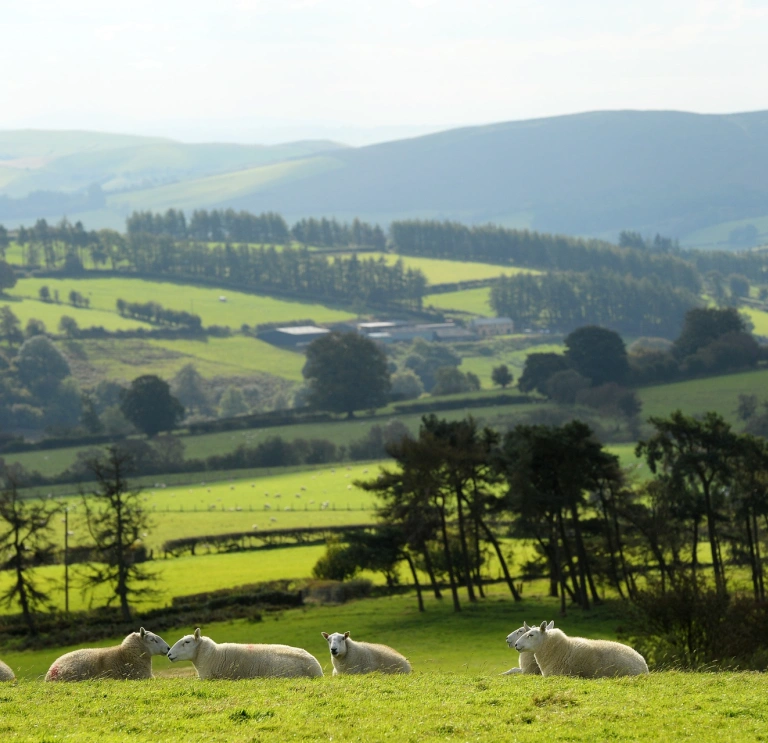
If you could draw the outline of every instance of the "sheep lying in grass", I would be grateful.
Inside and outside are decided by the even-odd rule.
[[[208,637],[202,636],[198,627],[194,634],[183,637],[169,650],[168,657],[170,661],[191,660],[200,679],[238,679],[260,677],[323,677],[323,671],[317,659],[304,649],[278,644],[247,644],[225,643],[218,644]]]
[[[533,652],[543,676],[562,675],[589,678],[639,675],[649,673],[645,659],[631,647],[617,642],[573,637],[569,637],[559,629],[554,629],[554,622],[542,622],[540,627],[531,629],[515,642],[515,648],[520,652]]]
[[[529,651],[525,651],[519,653],[519,667],[514,667],[500,675],[520,674],[541,675],[541,669],[536,661],[534,653]],[[516,641],[531,629],[525,621],[523,626],[508,635],[506,641],[510,648],[514,648]]]
[[[120,645],[104,648],[89,648],[72,651],[61,656],[52,664],[45,677],[45,681],[77,681],[89,679],[143,679],[152,678],[152,655],[166,655],[170,646],[159,636],[142,628],[137,632],[129,634]]]
[[[349,632],[328,634],[322,631],[322,635],[329,645],[333,667],[333,675],[348,674],[361,674],[379,671],[385,673],[411,673],[411,667],[406,658],[392,648],[385,645],[360,642],[351,640]]]
[[[15,676],[11,668],[6,664],[2,661],[0,661],[0,682],[5,681],[11,681],[15,680]]]

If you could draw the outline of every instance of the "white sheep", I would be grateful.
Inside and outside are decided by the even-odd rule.
[[[170,646],[158,635],[147,631],[142,627],[139,632],[130,633],[120,645],[104,648],[86,648],[72,651],[61,656],[50,667],[45,677],[45,681],[77,681],[89,679],[143,679],[152,678],[152,655],[166,655]]]
[[[500,675],[522,674],[535,675],[541,675],[541,670],[536,661],[534,653],[529,651],[525,651],[519,653],[519,667],[514,667]],[[516,641],[531,629],[525,621],[523,626],[508,635],[506,641],[510,648],[514,648]]]
[[[639,675],[649,673],[645,659],[631,647],[617,642],[573,637],[569,637],[559,629],[554,629],[554,622],[542,622],[541,626],[531,629],[515,642],[515,648],[521,652],[533,652],[543,676],[562,675],[589,678]]]
[[[11,668],[7,664],[0,660],[0,682],[5,681],[11,681],[15,680],[15,676]]]
[[[350,640],[350,632],[329,634],[322,631],[323,636],[329,644],[334,676],[342,674],[361,674],[379,671],[385,673],[411,673],[411,666],[405,657],[390,647],[384,645]]]
[[[180,639],[168,652],[169,661],[191,660],[200,679],[238,679],[260,677],[323,677],[323,671],[317,659],[304,649],[278,644],[257,644],[217,643],[205,636],[197,628],[193,635],[187,635]]]

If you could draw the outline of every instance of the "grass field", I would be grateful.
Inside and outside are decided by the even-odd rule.
[[[445,311],[454,311],[483,316],[492,316],[492,311],[489,303],[490,295],[490,288],[484,286],[483,288],[467,289],[459,291],[427,295],[423,301],[425,307]]]
[[[419,616],[412,595],[350,602],[340,606],[309,606],[265,618],[262,622],[234,621],[201,628],[217,642],[279,642],[304,647],[319,659],[328,677],[320,679],[258,679],[234,682],[190,679],[190,663],[171,664],[165,658],[154,658],[155,679],[143,682],[90,681],[77,684],[43,684],[38,680],[57,656],[72,647],[9,653],[4,656],[21,681],[0,687],[1,731],[6,741],[94,741],[100,743],[129,740],[196,741],[444,741],[650,741],[693,740],[716,743],[766,740],[768,675],[756,673],[654,673],[641,678],[589,680],[498,675],[517,663],[517,654],[506,647],[504,636],[523,622],[556,616],[556,609],[548,600],[530,597],[519,605],[497,594],[455,615],[447,601],[426,600],[427,612]],[[409,676],[330,676],[329,653],[320,632],[349,630],[354,638],[391,644],[408,657],[415,671]],[[571,635],[614,638],[617,619],[610,606],[585,614],[575,612],[555,623]],[[162,633],[170,644],[194,628],[182,627]]]
[[[124,330],[131,330],[139,328],[151,329],[151,325],[134,319],[121,317],[115,312],[105,310],[77,308],[67,304],[46,303],[33,298],[20,298],[15,300],[0,299],[0,307],[7,305],[20,321],[23,330],[29,320],[33,318],[43,322],[48,333],[55,334],[59,332],[58,327],[62,316],[68,316],[73,318],[81,329],[100,326],[109,331]],[[62,295],[62,299],[66,299],[66,295]]]
[[[754,326],[754,333],[764,337],[768,337],[768,312],[751,308],[741,307],[739,312],[748,315]]]
[[[308,319],[321,323],[339,322],[353,317],[352,313],[331,308],[313,302],[289,301],[217,288],[209,288],[159,281],[155,282],[134,278],[109,278],[68,279],[32,278],[20,279],[8,295],[16,297],[38,298],[40,286],[48,286],[52,295],[57,289],[63,303],[71,291],[77,291],[90,300],[91,309],[116,313],[116,299],[121,298],[129,302],[157,302],[166,308],[194,313],[201,317],[204,325],[220,325],[239,329],[242,324],[255,325],[265,323],[277,323]],[[222,296],[226,297],[226,302],[219,301]],[[101,324],[93,321],[91,325]]]
[[[506,266],[477,262],[465,262],[400,255],[391,253],[373,253],[366,253],[364,257],[377,259],[382,258],[390,265],[394,265],[398,260],[402,261],[405,267],[421,270],[427,278],[428,284],[439,284],[493,278],[504,275],[509,276],[519,273],[539,273],[531,269],[523,269],[511,266]],[[425,300],[425,304],[430,303]]]
[[[278,348],[249,336],[237,335],[225,338],[206,337],[199,340],[108,339],[92,339],[64,342],[62,348],[68,357],[73,375],[83,385],[89,386],[103,379],[130,381],[143,374],[155,374],[169,381],[186,364],[191,363],[203,377],[226,376],[247,376],[257,372],[275,375],[296,382],[303,380],[301,372],[304,364],[304,354]]]
[[[651,416],[664,416],[678,408],[688,415],[697,414],[712,410],[716,411],[734,426],[737,422],[736,411],[739,394],[756,394],[760,400],[768,398],[768,369],[755,371],[643,388],[637,392],[643,404],[641,416],[644,420]]]

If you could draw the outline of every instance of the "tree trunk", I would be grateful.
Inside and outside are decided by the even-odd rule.
[[[452,565],[452,560],[445,516],[445,512],[444,507],[440,507],[441,530],[443,541],[443,545],[444,553],[451,591],[454,611],[458,613],[461,609],[456,582]]]
[[[435,574],[433,566],[427,545],[425,544],[422,549],[422,553],[424,558],[425,568],[430,580],[432,588],[435,598],[441,600],[442,596]]]
[[[473,581],[473,577],[466,537],[465,521],[463,511],[463,499],[461,486],[457,484],[455,489],[455,493],[457,504],[457,512],[459,532],[460,544],[464,569],[466,587],[469,601],[474,602],[478,601],[474,592]]]
[[[478,519],[478,522],[483,529],[488,539],[493,546],[505,577],[506,582],[515,601],[518,602],[523,599],[517,590],[512,579],[498,541],[486,523],[482,519]]]
[[[418,606],[419,612],[424,612],[425,610],[421,587],[418,578],[416,567],[411,556],[408,552],[404,552],[404,557],[408,564],[411,571],[417,595]]]

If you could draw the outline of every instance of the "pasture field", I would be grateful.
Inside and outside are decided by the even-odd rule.
[[[425,296],[423,301],[424,307],[445,311],[453,311],[482,316],[492,316],[493,312],[489,304],[490,290],[489,286],[480,288],[468,289],[452,292],[433,294]]]
[[[384,259],[388,265],[394,265],[398,260],[402,261],[405,268],[417,269],[422,271],[426,276],[428,284],[439,284],[495,278],[503,275],[509,276],[521,273],[541,273],[536,270],[505,265],[492,264],[479,262],[467,262],[402,255],[391,253],[382,253],[373,252],[365,254],[364,258]]]
[[[249,336],[236,335],[224,338],[206,337],[198,340],[186,339],[167,340],[130,338],[126,339],[87,339],[63,342],[61,347],[67,356],[74,376],[80,383],[89,386],[103,379],[130,381],[143,374],[155,374],[169,381],[185,365],[191,363],[202,376],[208,378],[219,376],[250,376],[256,373],[269,374],[297,382],[303,379],[301,372],[305,361],[303,354],[279,348]]]
[[[315,302],[289,301],[266,296],[165,281],[148,281],[137,278],[76,278],[22,278],[8,294],[15,297],[37,298],[41,286],[47,286],[52,293],[58,289],[61,301],[65,302],[71,291],[77,291],[90,300],[91,309],[116,313],[116,299],[121,298],[129,302],[157,302],[169,309],[194,313],[201,317],[204,325],[219,325],[239,329],[243,323],[250,325],[287,322],[310,318],[317,323],[329,323],[343,321],[353,317],[354,313],[331,308]],[[225,302],[219,301],[222,296],[227,297]]]
[[[217,642],[279,642],[304,647],[319,659],[327,676],[320,679],[257,679],[233,682],[197,680],[188,662],[173,665],[165,658],[154,658],[155,680],[140,682],[89,681],[76,684],[44,684],[39,680],[53,660],[71,647],[3,654],[21,680],[0,687],[0,728],[6,741],[78,740],[106,743],[128,739],[174,741],[415,741],[451,740],[548,742],[553,741],[698,741],[714,743],[764,740],[768,713],[768,675],[757,673],[698,673],[660,672],[637,678],[591,680],[498,675],[517,663],[517,654],[506,647],[504,636],[523,622],[556,616],[556,608],[543,599],[529,599],[518,605],[497,595],[454,614],[448,601],[426,600],[427,612],[419,615],[412,595],[349,602],[340,606],[308,606],[268,617],[257,623],[240,620],[201,628]],[[329,653],[320,632],[348,631],[357,639],[388,643],[407,655],[415,670],[411,675],[330,676]],[[555,623],[571,635],[614,638],[616,621],[608,606],[588,614],[576,613]],[[194,628],[182,627],[162,633],[169,644]],[[119,638],[95,644],[117,644]]]
[[[10,742],[76,740],[85,743],[111,743],[124,740],[244,743],[255,741],[394,741],[405,743],[432,741],[518,741],[522,743],[549,743],[563,741],[698,741],[702,743],[764,741],[767,679],[755,674],[660,673],[643,678],[587,681],[567,678],[502,677],[462,673],[416,673],[405,676],[352,676],[295,680],[279,679],[220,682],[184,678],[134,682],[86,682],[71,685],[22,682],[2,690],[3,739]]]
[[[59,332],[58,327],[62,316],[68,316],[74,319],[80,328],[103,327],[108,331],[127,330],[132,330],[140,328],[151,329],[152,326],[144,322],[121,316],[108,310],[78,308],[65,303],[66,295],[63,295],[61,304],[43,302],[30,296],[22,298],[17,295],[15,300],[0,299],[0,307],[7,306],[19,318],[23,330],[29,320],[33,318],[43,322],[48,333],[55,334]]]
[[[754,326],[754,333],[759,336],[768,337],[768,312],[748,307],[741,307],[738,312],[748,315]]]
[[[768,387],[768,370],[762,369],[754,371],[745,372],[642,388],[637,391],[643,406],[641,414],[643,421],[652,416],[664,416],[677,409],[688,415],[696,414],[714,410],[724,417],[732,426],[737,424],[736,410],[739,394],[756,394],[760,400],[766,399]]]
[[[514,379],[511,387],[515,387],[523,371],[527,356],[532,353],[563,353],[564,345],[555,343],[545,343],[520,349],[508,348],[504,343],[496,343],[493,355],[463,356],[460,368],[463,373],[472,372],[479,377],[482,389],[494,389],[500,392],[501,388],[494,385],[491,378],[493,369],[505,363]]]

